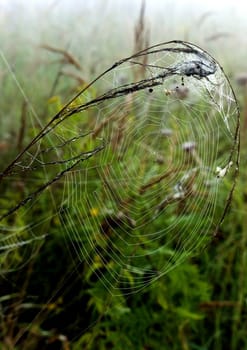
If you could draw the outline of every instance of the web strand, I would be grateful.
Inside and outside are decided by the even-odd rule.
[[[8,194],[6,190],[6,208],[1,209],[2,235],[6,234],[8,220],[16,221],[16,213],[25,224],[36,208],[53,199],[49,215],[59,218],[61,231],[69,239],[78,259],[89,266],[91,270],[90,276],[99,280],[112,295],[126,295],[137,292],[173,269],[185,259],[204,248],[216,233],[226,214],[234,188],[239,164],[239,110],[230,84],[219,64],[209,55],[197,46],[182,41],[174,41],[153,46],[115,63],[85,87],[56,114],[1,173],[2,188],[9,188],[16,180],[24,182],[25,188],[18,202],[8,206]],[[24,247],[33,240],[22,239],[19,228],[18,234],[11,233],[11,239],[4,241],[5,250]],[[38,219],[33,215],[34,221],[32,225],[38,228],[45,218]]]

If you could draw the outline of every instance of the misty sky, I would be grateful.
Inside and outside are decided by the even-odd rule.
[[[89,51],[100,50],[101,56],[105,57],[109,56],[109,52],[115,53],[113,59],[128,55],[133,48],[133,34],[136,22],[138,18],[142,0],[34,0],[30,1],[22,0],[0,0],[0,21],[1,31],[9,32],[11,27],[23,21],[22,28],[26,28],[27,36],[30,42],[42,32],[42,40],[49,37],[49,44],[57,44],[60,37],[68,41],[70,36],[74,40],[75,44],[82,43],[83,47],[88,46]],[[236,61],[236,54],[243,67],[239,69],[244,69],[247,44],[247,25],[246,21],[247,15],[247,0],[208,0],[204,1],[194,0],[146,0],[146,7],[145,16],[150,35],[150,45],[165,41],[177,39],[191,41],[210,51],[218,59],[229,56],[228,63],[232,67]],[[53,35],[51,31],[59,33],[61,37]],[[10,14],[4,21],[4,13]],[[215,35],[220,35],[216,40],[212,40]]]

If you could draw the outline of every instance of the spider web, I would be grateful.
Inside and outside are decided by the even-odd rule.
[[[74,98],[42,128],[26,147],[1,174],[1,189],[4,205],[1,209],[1,250],[5,259],[14,248],[23,250],[26,246],[45,239],[54,222],[59,222],[60,234],[70,238],[76,257],[90,266],[90,278],[99,280],[113,296],[138,292],[205,247],[215,236],[229,206],[238,170],[239,142],[239,112],[235,97],[228,80],[219,64],[203,50],[189,43],[173,41],[149,48],[116,63],[97,78]],[[24,185],[24,190],[18,194],[19,199],[14,204],[11,192],[20,180]],[[38,126],[33,122],[34,131]]]

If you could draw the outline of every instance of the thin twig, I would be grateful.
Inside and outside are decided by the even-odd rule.
[[[60,172],[53,178],[41,186],[36,190],[27,196],[24,200],[20,201],[17,205],[12,208],[0,217],[0,221],[7,217],[18,210],[18,209],[22,207],[27,203],[34,199],[35,198],[47,188],[64,176],[65,174],[69,172],[74,168],[81,162],[90,158],[101,150],[106,146],[102,145],[96,148],[90,152],[87,152],[87,156],[83,157],[84,153],[80,156],[78,156],[73,164],[69,166]]]

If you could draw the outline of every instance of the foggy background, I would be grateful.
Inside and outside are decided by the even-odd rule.
[[[246,158],[247,102],[247,63],[246,59],[247,37],[247,1],[233,0],[145,0],[0,0],[0,149],[1,169],[11,162],[18,153],[62,107],[86,85],[115,62],[138,51],[138,42],[142,44],[141,48],[173,40],[186,40],[198,45],[218,60],[232,83],[239,103],[242,121],[242,140],[241,169],[229,216],[227,214],[218,237],[214,237],[209,248],[195,260],[187,261],[154,288],[131,302],[134,312],[128,313],[128,307],[105,308],[106,298],[104,293],[93,294],[96,284],[86,285],[81,277],[81,262],[75,274],[70,273],[78,267],[69,252],[71,241],[68,233],[65,240],[63,234],[58,216],[49,211],[51,204],[47,199],[40,206],[36,204],[38,220],[49,219],[38,234],[49,232],[50,238],[38,249],[20,272],[15,275],[15,266],[22,263],[18,249],[12,250],[0,261],[6,270],[12,272],[13,283],[6,287],[5,276],[1,286],[0,303],[6,303],[6,318],[1,318],[0,344],[15,344],[16,340],[11,331],[21,332],[19,349],[54,349],[54,342],[63,340],[63,349],[69,349],[69,342],[76,344],[83,331],[97,343],[107,332],[106,341],[120,342],[124,339],[124,346],[134,338],[142,343],[142,347],[133,346],[128,349],[183,349],[232,350],[247,349],[247,279],[247,226]],[[19,181],[10,182],[6,192],[15,203],[33,183],[31,174],[24,173]],[[17,214],[14,224],[29,228],[31,233],[37,225],[31,225],[33,212],[27,210],[26,220],[19,221]],[[4,243],[13,229],[11,219],[0,237]],[[141,338],[154,334],[155,345],[150,347]],[[26,231],[17,231],[16,238],[17,243],[26,238]],[[104,311],[93,314],[99,323],[93,321],[91,311],[99,305]],[[136,40],[137,29],[142,27],[144,40]],[[22,320],[22,304],[28,306],[26,319]],[[9,199],[2,199],[0,194],[0,207],[9,206]],[[60,286],[66,274],[71,274],[64,289]],[[75,59],[78,65],[70,62],[66,54]],[[94,349],[114,349],[106,344],[106,348],[99,346]],[[103,327],[111,319],[109,331]],[[62,338],[54,338],[54,328]],[[61,302],[56,299],[62,289]],[[168,341],[166,348],[163,343],[166,336]],[[88,327],[88,323],[93,322],[93,327]],[[44,341],[44,347],[37,346]],[[198,102],[199,113],[202,105]],[[5,338],[2,343],[1,332]],[[26,326],[31,321],[33,326]],[[90,207],[86,201],[85,208]]]
[[[68,47],[78,55],[84,65],[94,62],[96,72],[100,66],[106,67],[116,60],[133,53],[134,28],[139,16],[142,0],[74,0],[70,1],[66,0],[57,1],[51,0],[42,1],[38,0],[29,2],[17,0],[8,1],[0,0],[1,49],[7,56],[9,51],[23,47],[31,49],[43,42],[60,47]],[[216,59],[220,60],[224,59],[224,66],[229,72],[246,70],[245,53],[247,43],[246,2],[230,0],[226,1],[166,0],[146,0],[145,13],[145,24],[149,39],[149,45],[165,41],[178,39],[191,41],[200,45],[214,55]]]

